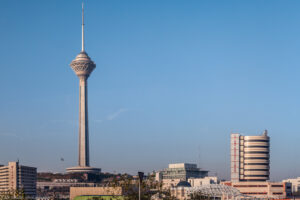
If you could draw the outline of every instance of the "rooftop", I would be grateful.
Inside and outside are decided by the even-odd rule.
[[[197,164],[183,163],[177,163],[173,164],[169,164],[169,168],[187,168],[196,169],[197,168]]]

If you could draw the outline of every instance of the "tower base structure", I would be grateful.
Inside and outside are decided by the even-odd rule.
[[[100,174],[101,172],[101,168],[97,168],[85,166],[74,166],[76,167],[71,167],[66,169],[67,173],[75,173],[90,174]]]

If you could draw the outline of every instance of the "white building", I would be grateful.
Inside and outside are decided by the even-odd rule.
[[[248,181],[265,181],[269,180],[269,156],[270,158],[269,143],[270,139],[267,134],[266,130],[262,135],[256,136],[243,136],[240,134],[231,134],[231,182]]]
[[[31,167],[19,165],[19,162],[9,162],[7,166],[0,166],[0,193],[4,193],[12,191],[23,191],[28,198],[34,198],[36,195],[36,187],[37,169],[33,167]]]
[[[165,188],[176,187],[179,182],[184,181],[188,181],[188,179],[192,178],[197,179],[201,179],[208,176],[208,171],[199,169],[196,164],[184,163],[178,163],[174,164],[169,164],[169,167],[161,171],[156,173],[156,181],[160,181],[163,183],[163,187]]]
[[[290,183],[292,184],[291,188],[292,186],[292,191],[293,193],[298,192],[300,192],[300,177],[297,178],[292,179],[288,179],[281,181],[283,182]]]
[[[203,185],[218,184],[219,182],[218,178],[216,177],[205,177],[203,178],[189,178],[188,181],[190,183],[191,187],[198,187]]]

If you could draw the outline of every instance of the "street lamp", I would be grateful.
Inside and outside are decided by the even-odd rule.
[[[139,200],[141,200],[141,184],[144,176],[144,172],[138,172],[139,180]]]

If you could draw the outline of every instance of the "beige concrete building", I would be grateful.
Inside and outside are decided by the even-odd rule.
[[[240,134],[231,134],[231,182],[248,181],[264,181],[269,180],[269,160],[270,154],[269,145],[270,139],[267,134],[266,130],[262,135],[256,136],[243,136]]]
[[[241,194],[258,198],[273,198],[280,199],[285,198],[291,195],[291,185],[290,183],[276,182],[266,182],[268,181],[263,182],[259,181],[255,182],[252,181],[248,182],[223,182],[222,184],[230,186],[235,188],[239,190]]]
[[[119,196],[123,195],[123,189],[120,187],[71,187],[70,190],[70,200],[73,200],[75,197],[80,196],[96,196],[100,195],[115,196]]]
[[[243,195],[252,196],[256,198],[285,198],[291,195],[291,183],[275,182],[269,182],[270,168],[270,139],[267,133],[266,129],[262,135],[254,136],[244,136],[240,134],[231,134],[231,182],[224,182],[223,184],[234,187],[240,191]]]
[[[33,197],[33,199],[36,195],[36,185],[37,169],[33,167],[31,167],[19,165],[19,162],[9,162],[7,166],[0,166],[0,193],[3,193],[11,191],[22,190],[29,197]]]

